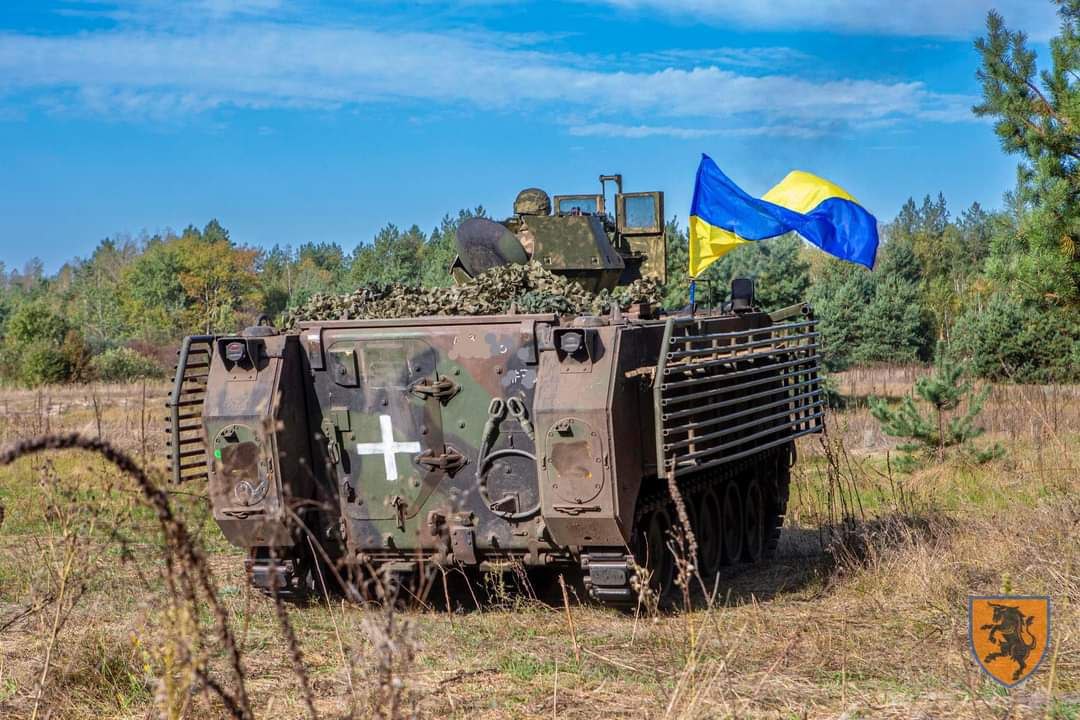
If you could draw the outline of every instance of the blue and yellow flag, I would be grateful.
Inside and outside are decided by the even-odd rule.
[[[703,155],[698,169],[690,215],[690,277],[696,277],[710,264],[742,243],[768,239],[793,231],[822,250],[844,260],[873,268],[878,244],[877,220],[839,186],[812,174],[800,171],[791,172],[761,199],[751,197],[726,176],[709,156]]]

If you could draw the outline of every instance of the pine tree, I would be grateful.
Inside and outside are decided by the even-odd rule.
[[[927,359],[928,354],[926,350],[931,332],[929,319],[917,284],[901,279],[883,275],[876,277],[873,295],[868,304],[859,309],[858,324],[859,345],[853,350],[852,357],[857,362],[917,362]]]
[[[1015,242],[1016,255],[992,258],[991,271],[1001,283],[1016,287],[1028,298],[1060,305],[1080,304],[1080,0],[1055,0],[1061,21],[1059,34],[1050,40],[1050,64],[1038,73],[1035,54],[1022,31],[1010,31],[997,11],[988,13],[986,36],[975,43],[982,60],[978,76],[982,83],[984,101],[974,108],[976,115],[995,118],[995,130],[1005,151],[1022,156],[1018,187],[1014,197],[1019,211]]]
[[[970,382],[964,379],[965,366],[949,358],[942,345],[938,346],[938,357],[933,375],[917,379],[913,391],[930,409],[926,412],[921,411],[910,394],[894,407],[885,398],[871,397],[869,401],[871,415],[879,421],[885,434],[910,440],[898,448],[907,455],[903,458],[906,465],[913,464],[917,453],[934,452],[939,462],[944,460],[947,448],[966,444],[984,432],[975,422],[989,394],[989,385],[976,392]],[[997,455],[999,451],[995,447],[989,454],[976,451],[976,459],[984,460]],[[967,410],[962,414],[954,413],[964,400],[968,400]]]
[[[811,287],[809,296],[819,322],[821,337],[823,363],[829,372],[842,371],[851,365],[862,344],[862,324],[859,319],[874,296],[874,283],[873,274],[865,268],[833,258],[826,258],[822,263],[817,280]]]

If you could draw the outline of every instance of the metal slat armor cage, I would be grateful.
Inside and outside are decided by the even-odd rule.
[[[820,381],[819,336],[811,307],[800,304],[771,314],[772,324],[765,327],[725,332],[710,329],[715,323],[708,317],[671,317],[666,321],[654,390],[655,413],[657,418],[656,445],[657,462],[662,474],[673,473],[676,477],[715,467],[790,442],[795,438],[822,430],[825,401]]]

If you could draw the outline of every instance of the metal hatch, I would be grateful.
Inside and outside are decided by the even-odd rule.
[[[448,472],[453,473],[465,459],[444,441],[442,404],[457,391],[457,385],[451,379],[439,376],[436,369],[437,353],[427,342],[414,338],[372,338],[337,342],[328,348],[331,376],[336,384],[357,389],[334,394],[349,398],[347,405],[332,404],[330,417],[339,439],[342,470],[347,484],[344,500],[349,515],[357,519],[396,519],[400,524],[417,513]]]

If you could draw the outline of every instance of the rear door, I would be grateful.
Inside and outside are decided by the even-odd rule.
[[[358,519],[395,519],[399,524],[417,514],[425,501],[445,476],[445,469],[455,461],[444,442],[441,401],[457,387],[450,379],[440,377],[436,370],[437,352],[420,338],[374,336],[337,341],[327,348],[330,375],[340,390],[331,390],[331,419],[339,441],[341,470],[346,484],[344,500],[348,516]]]

